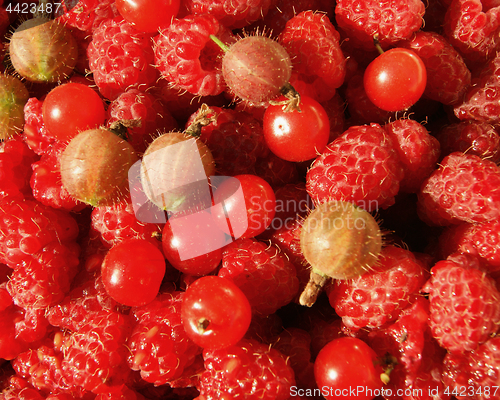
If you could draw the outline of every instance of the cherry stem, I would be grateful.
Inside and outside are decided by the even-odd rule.
[[[194,137],[199,137],[201,134],[201,128],[210,124],[211,123],[216,121],[216,116],[212,109],[210,109],[208,105],[203,103],[200,108],[196,116],[193,121],[186,129],[183,133],[190,135]]]
[[[210,37],[210,39],[216,43],[224,52],[227,52],[229,49],[229,47],[222,42],[222,41],[212,34],[208,36]]]
[[[384,51],[381,46],[380,43],[379,39],[379,35],[377,34],[376,33],[373,37],[373,40],[375,48],[376,48],[380,55],[384,53]]]
[[[135,127],[139,127],[143,124],[140,119],[129,119],[127,120],[119,120],[112,123],[108,129],[110,131],[116,135],[124,140],[129,140],[128,129]]]
[[[281,94],[287,98],[287,100],[281,101],[275,101],[273,100],[269,101],[269,104],[274,105],[283,105],[283,112],[290,112],[294,111],[301,112],[300,105],[300,95],[290,83],[286,83],[280,90]]]
[[[309,281],[303,291],[299,299],[299,303],[304,306],[311,307],[316,301],[324,286],[329,278],[328,276],[319,274],[313,270],[311,270]]]

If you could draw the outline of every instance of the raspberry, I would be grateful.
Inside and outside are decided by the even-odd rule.
[[[500,338],[494,337],[487,340],[487,341],[470,352],[462,354],[447,354],[444,360],[443,377],[443,382],[447,386],[449,393],[456,393],[458,399],[465,398],[475,400],[485,400],[495,398],[496,385],[498,387],[498,375],[500,372]],[[467,387],[469,391],[466,397],[460,395],[463,387]]]
[[[489,123],[495,125],[500,123],[500,107],[499,103],[500,97],[500,53],[495,57],[481,70],[478,78],[472,82],[474,83],[467,92],[463,102],[455,106],[454,111],[456,116],[461,120],[467,120],[472,119],[477,121]],[[498,8],[500,13],[500,6]]]
[[[374,272],[369,272],[357,278],[347,281],[337,281],[328,294],[330,303],[342,320],[345,326],[355,331],[365,327],[370,328],[377,328],[398,318],[401,311],[413,302],[426,278],[426,272],[422,265],[410,251],[392,246],[387,246],[380,252],[379,265]]]
[[[97,207],[92,210],[91,221],[92,227],[100,233],[100,237],[102,242],[106,247],[110,248],[115,245],[126,239],[135,238],[145,239],[156,245],[161,247],[161,243],[157,238],[161,236],[162,226],[150,223],[143,223],[136,218],[132,204],[128,202],[122,202],[113,206],[105,206]]]
[[[137,89],[129,89],[118,96],[109,106],[107,110],[107,126],[110,127],[112,123],[121,120],[139,120],[141,124],[139,127],[133,127],[128,129],[127,134],[129,143],[133,146],[137,153],[143,153],[156,136],[158,131],[169,132],[177,129],[177,123],[170,114],[159,99],[148,93],[144,93]]]
[[[222,350],[204,351],[205,370],[200,378],[200,400],[212,400],[231,397],[251,398],[256,397],[263,400],[284,400],[290,397],[290,388],[295,385],[294,373],[284,356],[277,350],[253,340],[242,339],[238,344]]]
[[[33,255],[33,259],[25,265],[19,265],[15,268],[7,285],[7,288],[17,306],[25,308],[45,308],[56,304],[62,300],[69,291],[71,282],[76,274],[79,263],[79,248],[77,245],[69,247],[56,242],[51,242],[39,252]]]
[[[335,16],[339,27],[352,41],[354,45],[370,50],[373,49],[373,37],[377,34],[382,47],[386,48],[400,40],[409,39],[413,33],[420,29],[422,24],[425,7],[424,3],[420,0],[388,2],[381,2],[373,0],[360,2],[353,0],[341,0],[336,3]]]
[[[253,239],[239,239],[224,248],[223,254],[222,267],[219,271],[218,276],[232,279],[248,298],[254,314],[265,316],[271,314],[291,301],[298,291],[298,281],[294,266],[277,247],[268,245]]]
[[[399,119],[384,126],[385,130],[397,145],[396,148],[404,170],[404,177],[400,184],[400,192],[414,193],[418,191],[422,183],[434,170],[440,154],[440,146],[438,140],[429,134],[426,128],[416,121],[409,119]]]
[[[471,74],[462,57],[444,37],[438,34],[431,32],[417,31],[410,40],[399,42],[397,46],[413,50],[423,61],[427,71],[427,82],[424,95],[431,99],[442,102],[444,104],[448,105],[456,103],[462,99],[471,82]]]
[[[133,309],[133,316],[136,322],[127,343],[130,353],[128,360],[128,364],[132,370],[139,370],[143,379],[156,385],[163,385],[180,377],[185,369],[193,363],[196,355],[202,350],[190,340],[183,329],[180,313],[182,298],[182,293],[160,295],[152,302],[147,305]]]
[[[223,41],[231,41],[231,35],[224,27],[220,25],[216,18],[209,14],[203,15],[190,15],[183,18],[174,20],[170,26],[154,38],[154,55],[156,66],[163,77],[178,88],[199,96],[216,95],[222,93],[225,87],[220,69],[221,65],[219,59],[223,51],[210,39],[210,35],[216,36]]]
[[[24,200],[19,202],[3,203],[0,208],[0,260],[13,268],[31,261],[32,255],[38,252],[51,242],[69,243],[75,240],[78,234],[78,227],[73,217],[64,211],[50,208],[32,200]]]
[[[328,145],[323,154],[317,157],[307,174],[306,180],[308,193],[317,204],[331,200],[344,201],[351,201],[369,211],[390,206],[394,203],[394,196],[398,193],[399,183],[403,178],[403,169],[391,139],[380,125],[376,124],[351,127],[338,138]]]
[[[464,223],[447,228],[439,238],[439,247],[441,250],[441,255],[444,259],[451,254],[457,252],[470,254],[475,256],[483,262],[483,269],[489,272],[495,272],[500,270],[500,219],[496,219],[476,224]]]
[[[451,44],[456,48],[469,60],[476,62],[483,62],[492,56],[494,56],[500,42],[499,34],[500,30],[500,24],[499,19],[500,7],[497,6],[493,8],[487,9],[485,2],[480,0],[453,0],[450,4],[447,10],[444,21],[444,31]]]
[[[25,123],[23,137],[27,145],[38,155],[51,152],[53,147],[58,143],[57,139],[53,138],[48,132],[43,122],[42,113],[42,108],[43,102],[34,97],[27,100],[24,109]]]
[[[258,158],[255,164],[255,174],[260,177],[270,184],[273,189],[275,189],[287,184],[295,182],[299,180],[296,164],[292,162],[284,160],[270,151],[264,158]]]
[[[269,151],[265,141],[261,122],[245,112],[239,112],[231,110],[212,108],[216,113],[216,121],[202,128],[200,139],[205,142],[212,153],[215,162],[218,175],[235,176],[235,175],[252,173],[258,158],[266,157]]]
[[[78,2],[71,7],[68,7],[62,2],[61,7],[65,12],[59,17],[60,21],[65,23],[67,26],[76,28],[89,34],[90,34],[105,20],[120,16],[113,0],[78,0]],[[69,11],[66,10],[70,8]]]
[[[321,13],[316,13],[312,11],[304,11],[289,20],[279,38],[280,42],[292,57],[295,71],[299,73],[299,78],[314,86],[320,87],[325,86],[335,89],[342,85],[345,75],[345,59],[339,44],[340,36],[326,15]],[[330,98],[321,98],[322,101],[328,100],[335,94],[333,89]]]
[[[3,400],[44,400],[44,398],[38,391],[34,389],[29,387],[19,389],[9,388],[5,390],[0,393],[0,398]]]
[[[446,126],[437,132],[435,136],[439,141],[441,145],[441,157],[447,156],[453,152],[461,152],[476,155],[482,158],[495,162],[500,161],[500,137],[496,129],[488,123],[471,120],[467,120],[458,123],[454,123]]]
[[[475,222],[483,222],[500,217],[500,169],[496,164],[488,160],[483,160],[477,156],[455,152],[444,158],[437,169],[424,181],[418,194],[419,199],[418,204],[419,217],[430,225],[448,225],[462,221]]]
[[[494,281],[479,268],[479,261],[474,257],[469,255],[453,254],[446,259],[435,264],[431,271],[432,276],[422,289],[422,292],[429,294],[430,306],[430,315],[429,324],[433,335],[442,347],[454,354],[475,349],[497,331],[500,320],[500,294],[496,288]]]
[[[157,78],[157,72],[153,66],[154,57],[149,35],[136,31],[131,25],[122,19],[117,17],[103,22],[93,33],[87,52],[90,67],[96,84],[101,94],[108,99],[113,100],[126,89],[133,88],[144,90],[153,85]]]
[[[9,140],[3,143],[3,148],[0,153],[0,198],[10,198],[8,199],[28,197],[32,196],[32,192],[29,183],[31,172],[31,164],[35,162],[38,158],[36,155],[19,137]]]
[[[213,16],[223,25],[231,29],[241,28],[255,21],[264,17],[270,7],[275,1],[273,0],[240,0],[236,1],[226,0],[186,0],[187,6],[191,13],[198,15],[209,14]]]

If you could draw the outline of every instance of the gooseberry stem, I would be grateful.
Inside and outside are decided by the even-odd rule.
[[[215,42],[224,52],[227,52],[229,49],[229,47],[225,45],[222,41],[212,34],[209,36],[211,40]]]

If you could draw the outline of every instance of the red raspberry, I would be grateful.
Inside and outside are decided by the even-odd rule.
[[[270,151],[264,158],[258,158],[255,164],[255,171],[256,175],[262,178],[271,185],[272,188],[275,189],[287,184],[299,181],[298,171],[296,167],[296,163],[284,160]]]
[[[34,198],[42,204],[53,208],[71,211],[80,211],[87,206],[73,197],[62,185],[61,180],[61,176],[58,158],[65,147],[54,145],[53,150],[49,153],[42,154],[40,160],[32,164],[32,173],[30,183]]]
[[[421,218],[429,225],[448,225],[462,221],[475,222],[483,222],[500,217],[500,168],[494,163],[488,160],[484,160],[476,156],[455,152],[444,158],[440,164],[439,168],[432,173],[430,177],[425,180],[419,192],[418,211]]]
[[[13,388],[9,388],[5,390],[0,393],[0,399],[5,400],[45,400],[45,398],[35,389],[28,387],[19,389]]]
[[[338,138],[328,145],[323,154],[316,158],[306,177],[307,191],[316,204],[331,200],[350,201],[369,211],[390,206],[395,202],[394,197],[399,191],[399,183],[403,178],[403,169],[393,143],[383,128],[376,124],[351,127]]]
[[[353,124],[385,123],[390,120],[395,118],[395,113],[386,111],[381,109],[372,103],[368,97],[364,88],[363,78],[363,74],[357,73],[352,78],[347,81],[347,86],[345,92],[347,103],[347,108],[351,117]]]
[[[422,59],[427,71],[427,82],[424,95],[431,99],[442,102],[444,104],[448,105],[456,103],[462,99],[471,82],[471,74],[462,57],[444,37],[434,32],[417,31],[412,38],[398,43],[398,46],[412,50]]]
[[[325,110],[329,118],[330,126],[330,132],[329,143],[335,139],[341,135],[344,131],[345,119],[344,113],[346,106],[345,102],[341,96],[337,93],[329,100],[321,102],[321,104]]]
[[[119,16],[114,0],[78,0],[78,2],[71,7],[62,3],[61,7],[64,12],[59,18],[60,21],[64,23],[69,27],[73,27],[90,34],[105,20]]]
[[[275,3],[275,0],[240,0],[236,1],[228,0],[186,0],[187,6],[191,14],[201,15],[205,14],[209,14],[213,16],[223,25],[231,29],[240,28],[244,27],[255,21],[264,17],[267,13],[271,5]]]
[[[147,147],[154,139],[158,135],[158,131],[163,132],[169,132],[178,128],[177,123],[160,100],[151,94],[142,92],[137,89],[129,89],[121,94],[108,106],[107,113],[107,125],[108,127],[114,122],[121,120],[139,120],[141,125],[137,127],[129,128],[127,133],[129,142],[139,154],[144,153]]]
[[[243,339],[237,344],[228,348],[220,350],[204,351],[205,370],[200,379],[200,395],[198,400],[213,400],[232,397],[251,398],[258,398],[262,400],[284,400],[290,398],[290,390],[295,384],[294,373],[284,356],[278,351],[254,340]]]
[[[145,90],[154,84],[158,76],[157,72],[153,66],[154,58],[153,51],[149,35],[135,30],[132,25],[118,17],[103,22],[93,33],[87,52],[90,67],[96,84],[101,94],[106,98],[112,100],[116,98],[127,89],[134,88]]]
[[[477,121],[489,123],[495,125],[500,123],[500,54],[497,54],[480,72],[479,78],[473,80],[473,84],[467,92],[463,102],[455,106],[454,111],[456,116],[461,120],[472,119]],[[500,6],[498,8],[500,13]]]
[[[77,268],[79,265],[79,248],[76,244],[73,246],[66,246],[57,242],[51,242],[40,251],[33,255],[33,259],[25,264],[16,266],[7,284],[7,288],[17,306],[25,308],[40,308],[44,309],[61,301],[69,291],[71,283],[77,272]]]
[[[500,33],[500,7],[496,7],[488,9],[484,1],[478,0],[453,0],[450,4],[445,15],[444,26],[444,31],[451,44],[461,52],[469,60],[476,62],[483,62],[492,56],[494,56],[500,42],[499,31]]]
[[[401,1],[389,2],[382,2],[374,0],[360,2],[353,0],[339,0],[336,5],[335,14],[336,20],[339,26],[353,42],[356,46],[371,50],[373,49],[373,37],[377,35],[382,46],[385,48],[395,43],[400,40],[409,39],[413,33],[420,29],[425,11],[425,4],[420,0]]]
[[[51,242],[65,243],[74,241],[78,234],[78,226],[73,217],[64,211],[50,208],[32,200],[24,200],[19,202],[3,202],[0,208],[0,260],[13,268],[31,261],[32,255],[38,252]]]
[[[146,381],[159,385],[163,385],[180,377],[185,369],[193,363],[196,355],[200,353],[201,349],[187,337],[182,325],[180,311],[182,300],[182,293],[160,295],[152,302],[147,305],[133,309],[133,316],[136,322],[127,344],[129,351],[128,364],[132,370],[140,370],[141,377]]]
[[[440,255],[444,258],[448,257],[450,254],[458,252],[463,253],[467,253],[475,256],[483,262],[483,269],[489,272],[495,272],[500,270],[500,219],[498,218],[493,220],[475,224],[464,223],[449,227],[443,232],[439,239],[439,247],[441,251]]]
[[[92,228],[99,232],[102,243],[109,248],[118,243],[126,239],[134,238],[138,238],[147,240],[161,248],[161,241],[157,239],[161,237],[162,226],[150,223],[143,223],[137,219],[134,212],[133,205],[129,202],[122,202],[116,205],[97,207],[92,210],[91,219]]]
[[[222,50],[210,39],[210,35],[216,36],[224,42],[231,40],[231,33],[221,25],[215,17],[209,14],[202,15],[190,15],[180,19],[175,19],[170,26],[154,38],[154,53],[156,66],[163,77],[178,88],[199,96],[216,95],[222,93],[225,88],[225,84],[221,72],[221,60]]]
[[[33,97],[26,102],[24,109],[24,114],[25,122],[23,136],[26,143],[36,154],[40,155],[51,152],[53,146],[58,144],[59,142],[49,134],[43,122],[42,113],[42,108],[43,102]]]
[[[12,199],[16,198],[31,197],[32,193],[29,183],[31,172],[31,164],[35,162],[38,158],[34,152],[23,142],[21,137],[19,137],[3,142],[3,148],[0,152],[0,198],[7,198]]]
[[[485,342],[489,337],[497,331],[500,320],[500,294],[496,288],[495,282],[482,271],[478,260],[473,256],[462,254],[453,254],[443,261],[439,261],[431,270],[432,278],[422,287],[422,292],[429,294],[430,306],[430,314],[429,325],[434,336],[440,345],[452,353],[457,353],[474,350],[480,344]]]
[[[404,177],[400,184],[400,191],[408,193],[416,193],[419,189],[423,181],[435,170],[440,152],[440,146],[439,142],[435,137],[431,136],[425,127],[416,121],[409,119],[399,119],[384,126],[386,131],[393,140],[404,170]]]
[[[441,145],[441,157],[447,156],[453,152],[461,152],[476,155],[494,162],[500,161],[500,136],[494,126],[484,122],[469,120],[448,125],[437,132],[435,136],[439,141]]]
[[[392,246],[386,246],[380,254],[379,265],[376,271],[367,273],[357,278],[350,280],[338,280],[328,294],[330,303],[342,320],[345,326],[355,331],[365,327],[370,328],[377,328],[397,319],[402,310],[414,301],[421,287],[427,278],[426,270],[410,251]]]
[[[200,138],[209,148],[215,161],[217,173],[219,175],[233,176],[241,174],[251,174],[254,170],[257,159],[266,157],[269,151],[264,139],[262,123],[247,113],[240,111],[234,111],[230,109],[220,109],[212,106],[216,116],[216,121],[202,128]],[[188,123],[193,119],[193,115]]]
[[[314,87],[321,87],[326,86],[335,89],[342,85],[345,75],[345,58],[340,48],[340,35],[325,14],[311,11],[305,11],[298,14],[286,23],[286,27],[280,35],[279,40],[288,52],[293,61],[295,71],[299,73],[299,78],[307,82]],[[336,93],[332,89],[330,97],[320,99],[323,101],[328,100]]]
[[[254,239],[239,239],[224,248],[222,263],[222,267],[219,271],[218,276],[232,279],[247,297],[251,305],[253,313],[264,316],[271,314],[291,301],[298,291],[298,281],[294,266],[276,246],[269,246]]]
[[[462,354],[449,354],[444,358],[443,381],[450,394],[455,394],[457,399],[486,400],[497,399],[498,377],[500,373],[500,338],[494,337],[490,338],[476,349]],[[465,387],[467,392],[463,393]]]

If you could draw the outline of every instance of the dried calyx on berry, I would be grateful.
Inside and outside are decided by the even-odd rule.
[[[289,83],[292,72],[292,61],[286,49],[276,41],[268,37],[255,35],[242,38],[228,47],[215,36],[210,34],[211,39],[220,46],[224,53],[222,61],[222,74],[227,85],[233,94],[244,101],[254,104],[265,104],[271,102],[281,95],[286,96],[288,100],[282,103],[288,111],[299,109],[300,96]]]
[[[337,279],[351,279],[371,270],[376,265],[382,246],[382,234],[377,222],[370,213],[350,202],[336,201],[331,201],[318,205],[305,220],[301,229],[300,238],[300,244],[304,257],[312,267],[310,279],[299,300],[301,305],[312,306],[322,288],[330,278]]]

